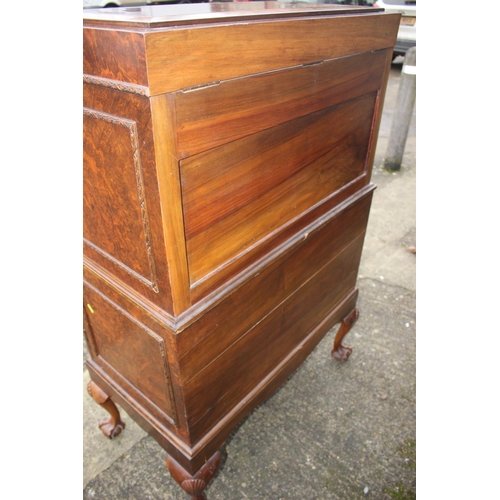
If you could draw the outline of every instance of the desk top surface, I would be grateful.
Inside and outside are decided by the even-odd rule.
[[[369,14],[378,13],[384,10],[377,8],[326,4],[322,3],[317,4],[304,2],[252,1],[250,2],[222,2],[125,7],[120,8],[84,9],[83,13],[84,21],[84,26],[94,26],[99,25],[144,28],[166,28],[187,25],[220,23],[242,21],[283,19],[297,17],[344,15],[349,14]]]

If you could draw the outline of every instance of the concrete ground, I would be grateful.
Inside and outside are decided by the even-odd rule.
[[[386,147],[401,74],[401,62],[392,65],[373,171],[373,182],[379,186],[375,192],[358,280],[360,317],[344,342],[353,347],[353,353],[345,364],[337,362],[329,355],[337,325],[330,331],[309,357],[276,394],[249,415],[233,433],[228,441],[220,469],[205,491],[209,500],[301,500],[416,499],[416,310],[416,256],[407,249],[416,245],[415,190],[416,186],[415,113],[410,130],[401,171],[389,174],[381,166]],[[84,498],[99,500],[183,500],[189,498],[170,476],[165,466],[166,453],[125,414],[126,430],[114,440],[106,440],[96,425],[106,414],[86,393],[88,373],[83,367],[84,421]]]

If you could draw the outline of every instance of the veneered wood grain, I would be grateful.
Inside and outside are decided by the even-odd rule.
[[[163,339],[156,333],[144,326],[136,319],[102,294],[96,289],[87,284],[84,289],[84,301],[90,312],[87,316],[90,325],[98,356],[95,361],[103,360],[123,377],[145,398],[154,404],[160,411],[160,418],[162,412],[168,416],[170,425],[176,421],[175,406],[166,351]]]
[[[355,307],[358,294],[358,289],[353,289],[346,294],[343,300],[332,309],[328,313],[286,357],[279,363],[232,409],[213,427],[198,440],[194,444],[193,449],[198,453],[203,450],[209,456],[211,450],[220,448],[235,426],[242,418],[272,395],[289,377],[311,353],[328,331]]]
[[[223,266],[191,286],[191,296],[194,304],[196,301],[201,308],[226,290],[229,294],[232,289],[249,279],[256,273],[260,272],[262,268],[267,266],[270,260],[294,247],[298,238],[304,237],[302,230],[306,228],[312,228],[322,224],[323,219],[333,210],[340,210],[346,200],[356,194],[363,195],[365,191],[374,189],[374,185],[367,183],[367,174],[363,174],[356,179],[318,203],[286,225],[282,226],[268,237],[260,241],[258,245],[254,245],[245,252],[238,255],[238,258],[227,262]],[[183,322],[189,318],[185,317]]]
[[[145,229],[138,199],[138,185],[136,175],[136,165],[134,161],[134,150],[131,135],[136,133],[128,128],[137,125],[134,121],[106,114],[84,114],[84,197],[85,201],[84,236],[88,241],[148,281],[153,280],[149,264]]]
[[[387,49],[373,53],[366,53],[332,60],[310,66],[300,67],[221,82],[220,84],[202,88],[195,91],[175,93],[175,104],[178,129],[178,152],[181,159],[254,133],[334,105],[379,89],[382,83],[382,78]]]
[[[293,219],[362,174],[365,167],[365,156],[371,130],[375,95],[370,94],[359,98],[296,120],[219,148],[195,158],[181,161],[188,257],[191,285],[195,283],[254,246]]]
[[[261,272],[249,282],[229,296],[215,308],[208,312],[194,324],[176,336],[180,368],[180,379],[184,384],[216,358],[250,328],[301,286],[365,230],[372,196],[371,192],[356,200],[339,213],[335,215],[319,229],[302,239],[292,252],[274,260],[270,267]],[[251,303],[252,307],[249,311],[241,305]]]
[[[145,34],[147,64],[150,93],[154,95],[223,80],[360,53],[392,47],[395,41],[395,29],[399,23],[399,15],[373,13],[373,14],[271,21],[239,23],[151,32]]]
[[[322,156],[342,155],[344,149],[349,149],[358,154],[366,145],[370,130],[374,97],[370,95],[338,105],[334,108],[327,108],[262,132],[181,161],[182,189],[186,235],[188,240],[270,191],[301,170],[309,168]],[[362,172],[364,157],[362,153],[357,155],[350,168],[351,174],[347,181],[354,179]],[[346,164],[338,166],[332,162],[331,168],[345,168]]]
[[[143,34],[127,31],[84,28],[83,33],[83,70],[84,74],[145,86],[148,86],[145,45]]]
[[[83,216],[85,241],[84,254],[112,279],[132,288],[154,304],[171,313],[172,305],[162,229],[162,217],[160,209],[149,100],[145,97],[84,83],[83,92],[84,104],[83,151],[84,211]]]
[[[182,388],[178,365],[179,356],[177,350],[177,344],[175,338],[173,318],[166,315],[163,310],[149,306],[140,295],[127,293],[121,286],[117,286],[116,282],[103,279],[99,274],[94,272],[93,268],[85,258],[84,275],[85,286],[98,291],[102,296],[106,297],[116,310],[131,316],[148,331],[152,331],[164,340],[165,354],[168,364],[171,384],[176,407],[177,421],[176,433],[184,442],[189,442],[185,416],[181,409],[184,408]],[[86,318],[92,314],[85,302],[84,307],[84,326],[92,358],[100,362],[93,338],[93,332]]]
[[[213,427],[200,438],[188,445],[179,439],[178,430],[174,433],[171,428],[154,419],[142,403],[127,393],[96,363],[92,360],[87,360],[87,365],[91,379],[96,381],[126,412],[172,456],[187,469],[194,473],[205,463],[206,457],[211,455],[222,446],[239,421],[253,409],[272,395],[287,378],[297,369],[332,326],[339,322],[356,304],[358,289],[353,289],[347,293],[344,299],[331,310],[328,314],[297,346],[228,413]]]
[[[360,235],[342,252],[302,287],[264,319],[258,323],[228,349],[186,384],[184,390],[187,414],[192,439],[198,439],[226,414],[299,343],[304,339],[307,335],[349,291],[354,288],[364,235]]]

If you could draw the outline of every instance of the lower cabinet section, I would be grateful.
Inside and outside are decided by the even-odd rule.
[[[194,471],[220,447],[237,422],[266,398],[294,371],[331,327],[354,310],[357,294],[356,281],[373,189],[369,187],[296,237],[294,246],[283,247],[282,252],[264,263],[261,269],[235,289],[228,290],[221,300],[198,314],[186,327],[177,330],[166,323],[155,329],[145,325],[142,317],[135,313],[133,297],[119,296],[120,305],[101,291],[97,281],[85,285],[85,315],[88,323],[87,336],[93,356],[89,364],[91,375],[99,387],[112,392],[114,398],[132,412],[182,467]]]

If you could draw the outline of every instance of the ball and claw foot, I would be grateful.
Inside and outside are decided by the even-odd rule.
[[[341,361],[347,361],[347,360],[352,352],[352,347],[341,345],[340,345],[338,349],[334,351],[332,351],[332,355],[336,360]]]
[[[218,469],[221,459],[221,454],[217,451],[200,469],[194,476],[190,474],[172,458],[168,455],[166,464],[172,477],[181,487],[185,491],[192,496],[192,500],[207,500],[203,492],[203,491]]]
[[[357,308],[354,308],[342,321],[341,325],[336,335],[334,342],[333,348],[331,354],[336,360],[341,361],[346,361],[349,357],[352,351],[352,348],[348,346],[344,346],[341,342],[343,338],[350,330],[358,318],[359,316],[359,312]]]
[[[125,423],[121,419],[119,412],[116,406],[109,396],[99,387],[92,381],[90,381],[87,386],[88,393],[94,400],[110,414],[110,417],[102,421],[99,426],[104,435],[110,439],[112,439],[119,435],[125,427]]]
[[[125,427],[125,423],[121,422],[116,424],[113,418],[109,417],[101,422],[99,426],[104,435],[110,439],[117,437]]]

